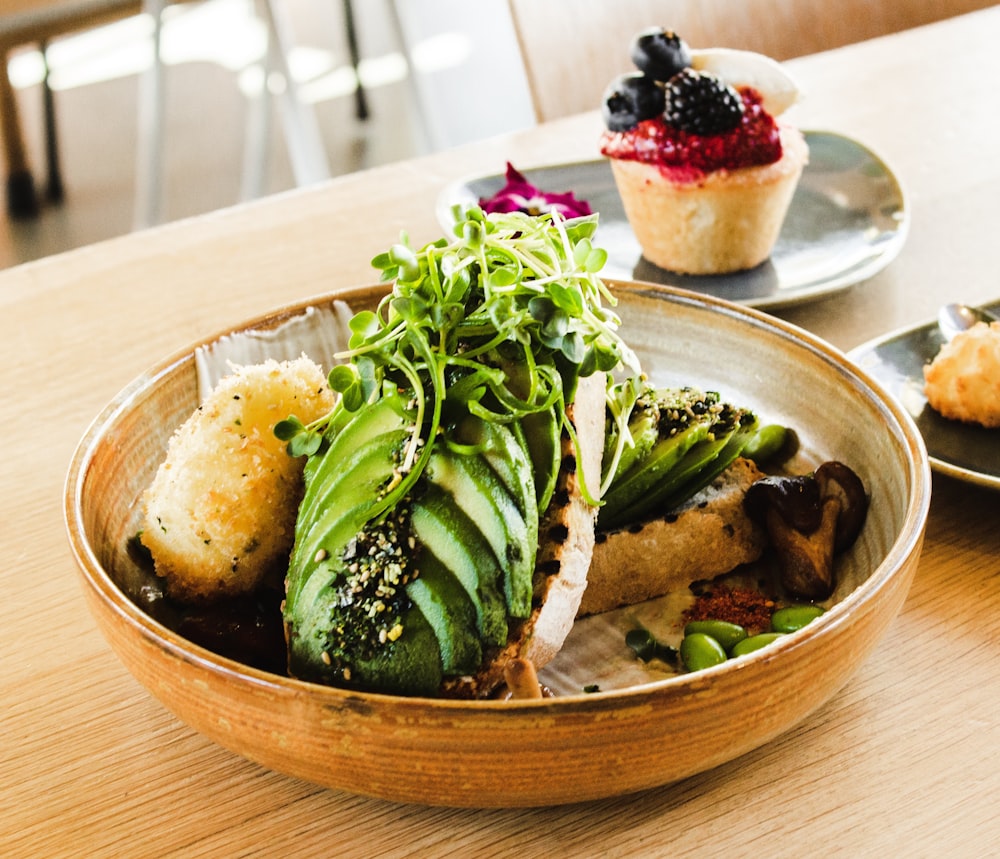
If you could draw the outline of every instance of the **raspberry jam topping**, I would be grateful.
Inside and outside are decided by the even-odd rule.
[[[714,135],[702,136],[680,130],[669,125],[660,117],[641,121],[636,127],[624,132],[604,131],[599,150],[606,156],[623,160],[633,160],[660,166],[668,177],[679,182],[696,181],[709,172],[722,169],[730,170],[769,164],[778,161],[783,156],[779,129],[772,116],[763,109],[760,96],[755,90],[747,88],[740,91],[745,108],[741,123],[731,131]]]

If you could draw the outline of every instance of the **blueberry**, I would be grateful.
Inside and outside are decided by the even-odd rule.
[[[657,81],[666,82],[676,74],[691,65],[692,57],[687,43],[672,31],[657,27],[642,31],[633,40],[630,53],[631,58],[636,67]]]
[[[665,106],[664,90],[651,78],[641,73],[636,72],[622,75],[612,81],[605,91],[602,103],[602,114],[606,127],[612,131],[626,131],[636,126],[640,121],[661,115]]]

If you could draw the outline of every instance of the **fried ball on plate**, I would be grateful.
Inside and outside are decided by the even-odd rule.
[[[924,367],[925,394],[931,407],[947,418],[972,423],[977,423],[989,428],[1000,427],[1000,322],[986,323],[981,322],[957,335],[948,343],[944,344],[932,363]]]
[[[239,367],[220,381],[209,397],[170,439],[166,457],[143,497],[144,524],[140,540],[152,554],[157,575],[164,577],[169,595],[184,602],[209,601],[251,592],[280,560],[286,559],[292,544],[297,508],[301,498],[303,459],[287,455],[284,443],[273,434],[275,424],[293,414],[306,424],[331,410],[334,400],[322,369],[306,357],[287,362],[267,361],[261,364]]]

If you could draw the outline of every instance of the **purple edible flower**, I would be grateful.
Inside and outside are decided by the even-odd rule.
[[[592,214],[592,209],[586,201],[576,199],[573,192],[557,193],[546,193],[532,185],[508,161],[506,172],[506,185],[492,197],[480,199],[479,204],[486,213],[500,212],[504,213],[518,211],[533,215],[551,212],[556,212],[567,219]]]

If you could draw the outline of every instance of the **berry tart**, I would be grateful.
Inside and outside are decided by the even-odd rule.
[[[756,267],[770,256],[809,152],[801,132],[775,118],[797,100],[799,88],[778,63],[757,53],[726,49],[692,50],[685,41],[669,30],[654,27],[635,36],[630,55],[638,70],[620,76],[610,83],[603,97],[602,112],[606,128],[600,142],[601,153],[609,159],[627,218],[648,262],[684,274],[722,274]]]

